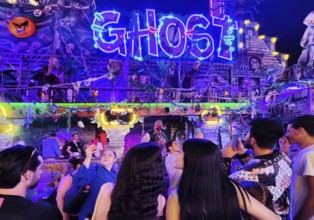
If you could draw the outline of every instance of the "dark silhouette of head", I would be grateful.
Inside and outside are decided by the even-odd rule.
[[[166,147],[166,151],[169,152],[170,152],[169,146],[170,147],[171,147],[174,141],[177,141],[175,140],[170,140],[168,141],[167,141],[165,145]]]
[[[274,211],[273,203],[272,201],[273,197],[269,189],[263,184],[259,182],[249,181],[241,181],[240,184],[249,194],[268,208],[273,211]],[[244,212],[243,211],[242,215],[245,220],[252,220],[253,218],[248,214]]]
[[[279,139],[280,138],[285,134],[285,130],[282,124],[277,121],[278,120],[267,118],[255,118],[257,119],[253,119],[250,123],[251,128],[250,129],[250,133],[249,138],[253,137],[255,140],[259,148],[272,149]],[[246,139],[246,147],[251,148],[253,148],[252,147]]]
[[[34,148],[29,146],[28,147],[17,145],[10,148],[8,148],[0,152],[0,188],[10,189],[15,187],[21,180],[21,175],[28,171],[28,170],[35,171],[40,164],[40,160],[38,159],[39,155],[38,151]]]
[[[263,184],[259,182],[251,181],[241,181],[240,184],[248,193],[264,205],[271,210],[274,210],[272,199],[273,197],[269,189]]]

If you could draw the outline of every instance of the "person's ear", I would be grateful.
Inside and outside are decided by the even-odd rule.
[[[250,139],[249,140],[251,145],[254,146],[256,145],[256,141],[254,137],[250,137]]]
[[[297,128],[298,134],[299,135],[301,135],[308,134],[306,130],[302,127],[301,126],[298,130]]]
[[[30,180],[32,178],[33,172],[31,170],[27,170],[23,175],[23,176],[25,179],[26,180]]]

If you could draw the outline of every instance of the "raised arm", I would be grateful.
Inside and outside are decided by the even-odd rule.
[[[96,201],[94,212],[92,218],[92,220],[107,220],[108,218],[108,213],[110,209],[111,203],[111,194],[114,187],[114,184],[112,183],[105,183],[101,188]]]
[[[73,185],[78,186],[84,186],[91,183],[94,179],[96,175],[96,173],[95,166],[91,166],[91,163],[92,153],[96,152],[95,151],[95,145],[91,145],[87,147],[85,151],[86,153],[86,158],[83,163],[82,166],[80,166],[76,173],[73,176]]]
[[[166,220],[180,220],[180,208],[177,200],[173,194],[170,194],[170,196],[168,198],[166,206]]]
[[[63,220],[70,220],[69,215],[63,211],[64,199],[66,191],[71,187],[72,183],[72,177],[68,175],[64,177],[61,180],[57,189],[57,194],[56,199],[57,205],[63,217]]]

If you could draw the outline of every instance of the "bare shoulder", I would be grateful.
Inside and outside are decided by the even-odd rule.
[[[105,195],[111,195],[111,194],[113,190],[115,185],[112,183],[106,183],[102,185],[100,192],[101,192]]]

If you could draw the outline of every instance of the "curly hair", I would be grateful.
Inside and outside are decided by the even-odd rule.
[[[124,219],[133,220],[149,220],[156,219],[158,202],[158,196],[162,193],[163,187],[163,161],[160,148],[154,143],[148,142],[150,143],[143,143],[135,146],[129,150],[124,159],[117,177],[117,181],[111,196],[111,204],[108,216],[108,220],[119,220]]]

